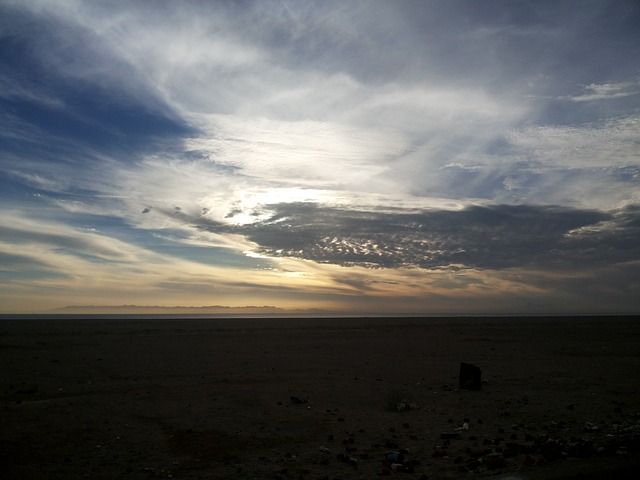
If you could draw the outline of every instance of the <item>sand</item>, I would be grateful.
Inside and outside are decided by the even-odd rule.
[[[0,320],[0,477],[5,479],[156,478],[262,479],[449,478],[640,478],[640,323],[636,317],[592,317],[588,318],[308,319],[238,319]],[[480,366],[483,382],[480,392],[457,388],[460,361]],[[405,452],[401,465],[385,461],[388,452]]]

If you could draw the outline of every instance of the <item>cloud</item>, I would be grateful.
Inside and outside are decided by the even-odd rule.
[[[579,269],[611,263],[623,263],[640,258],[640,250],[632,239],[636,238],[639,210],[633,207],[610,213],[561,207],[496,205],[467,207],[461,210],[438,210],[402,213],[363,211],[325,207],[309,203],[290,203],[264,206],[269,216],[251,224],[237,226],[200,224],[199,228],[220,233],[227,231],[244,235],[257,245],[259,253],[273,257],[291,257],[345,266],[360,266],[374,268],[417,268],[452,271],[471,269],[499,270],[513,268],[542,268]]]
[[[3,5],[3,25],[0,52],[5,67],[0,79],[4,89],[0,96],[0,137],[9,154],[0,159],[0,168],[9,175],[36,188],[53,191],[67,191],[77,186],[78,177],[85,176],[98,164],[102,170],[105,158],[113,164],[115,158],[129,162],[135,161],[140,153],[171,148],[178,144],[183,136],[194,132],[140,75],[136,68],[119,57],[102,42],[102,37],[55,10],[45,11],[36,5],[9,5]],[[66,4],[60,4],[61,10],[65,11]]]
[[[637,241],[640,234],[640,207],[636,205],[630,205],[623,209],[613,212],[610,218],[602,220],[594,224],[586,225],[573,229],[565,234],[565,239],[559,246],[559,254],[564,258],[568,258],[577,263],[581,262],[590,265],[614,264],[640,261],[640,246]]]
[[[640,82],[624,82],[622,83],[591,84],[584,87],[584,93],[571,96],[561,97],[561,100],[566,100],[574,102],[588,102],[617,99],[640,94]]]
[[[0,194],[10,215],[2,218],[2,256],[11,267],[10,295],[39,288],[57,294],[83,290],[89,298],[104,298],[105,288],[123,295],[213,303],[208,296],[219,294],[237,303],[254,294],[287,302],[315,300],[336,306],[397,299],[397,307],[428,305],[450,308],[482,299],[513,307],[544,295],[555,306],[589,284],[598,299],[597,276],[611,280],[618,272],[635,279],[637,206],[640,202],[639,132],[637,64],[628,47],[637,43],[637,2],[591,2],[576,11],[574,2],[512,4],[452,0],[444,6],[422,2],[284,2],[280,1],[127,3],[35,0],[27,3],[10,0],[2,3],[0,55],[5,68],[0,73]]]
[[[519,126],[536,111],[539,97],[528,98],[522,76],[513,71],[501,76],[491,70],[512,53],[508,38],[526,40],[534,51],[543,31],[561,37],[580,31],[605,11],[592,5],[564,25],[544,6],[498,12],[494,4],[468,18],[457,15],[460,4],[444,10],[405,5],[398,9],[377,2],[374,6],[330,4],[323,5],[247,2],[242,5],[186,3],[179,8],[163,3],[153,9],[144,4],[116,8],[101,4],[37,2],[31,6],[30,32],[46,18],[53,18],[47,31],[34,36],[41,58],[60,58],[46,62],[46,74],[93,86],[87,92],[122,103],[135,99],[133,112],[109,107],[97,116],[89,97],[81,97],[81,109],[66,95],[54,94],[65,104],[65,116],[79,108],[80,125],[91,125],[91,135],[75,135],[76,142],[51,136],[37,147],[46,155],[51,144],[66,158],[98,158],[90,140],[117,145],[124,138],[135,138],[129,119],[154,111],[157,131],[137,132],[143,151],[126,153],[126,161],[147,164],[150,154],[169,151],[168,162],[183,154],[207,170],[214,164],[219,168],[217,176],[236,177],[238,189],[293,185],[333,190],[340,189],[458,199],[484,199],[501,202],[590,200],[586,207],[613,208],[615,204],[594,204],[615,191],[616,203],[632,201],[613,177],[583,169],[613,162],[624,166],[635,160],[637,115],[580,126],[547,125]],[[28,160],[5,166],[11,174],[41,188],[54,188],[28,175],[45,167]],[[68,190],[77,185],[72,169],[40,175]],[[95,171],[94,179],[116,176],[125,155],[110,155],[114,172]],[[61,51],[72,40],[80,44],[81,52],[72,58],[49,54]],[[584,183],[596,180],[603,184],[600,194],[579,196]],[[597,92],[622,88],[623,82],[590,84]],[[156,140],[166,126],[175,135],[169,144]],[[28,8],[14,6],[18,16],[27,17]],[[510,151],[493,150],[502,141]],[[106,192],[114,187],[97,185],[96,191]],[[73,132],[76,120],[63,119]],[[381,12],[388,13],[388,20],[380,25]],[[146,115],[144,125],[155,118]],[[109,73],[100,65],[111,65]]]
[[[73,229],[57,225],[50,225],[14,218],[14,221],[0,226],[0,232],[4,243],[19,245],[22,249],[29,245],[42,247],[53,251],[64,252],[70,255],[82,256],[97,261],[119,262],[123,263],[130,262],[135,258],[124,243],[112,238],[108,238],[87,230]]]
[[[266,260],[248,258],[227,248],[219,249],[211,248],[211,242],[198,244],[196,239],[187,239],[180,249],[174,247],[182,243],[181,239],[155,238],[155,242],[147,242],[148,248],[140,245],[140,236],[128,231],[120,232],[122,239],[116,238],[117,229],[111,229],[110,233],[70,227],[61,223],[59,218],[24,220],[25,216],[17,211],[2,217],[6,220],[1,227],[0,257],[6,260],[0,268],[1,295],[4,308],[11,311],[35,310],[69,304],[112,304],[115,297],[120,302],[169,305],[215,303],[215,298],[223,298],[225,304],[244,305],[248,294],[263,304],[278,303],[303,306],[305,300],[314,295],[336,295],[338,290],[326,276],[314,274],[310,268],[304,275],[295,269],[295,262],[282,261],[279,268]],[[291,290],[298,291],[300,300],[289,299]],[[205,255],[211,257],[211,263],[203,259]],[[242,261],[234,260],[233,255],[238,256]],[[39,293],[35,298],[34,289]]]
[[[364,182],[385,169],[381,161],[387,152],[403,148],[405,143],[384,131],[368,130],[346,125],[314,121],[288,122],[262,118],[255,119],[226,116],[216,116],[200,121],[201,125],[208,122],[209,136],[188,140],[187,148],[198,152],[216,164],[228,166],[244,175],[264,180],[311,186],[315,185],[334,186],[355,181]]]
[[[636,132],[640,126],[640,116],[634,114],[592,123],[571,125],[541,125],[511,130],[505,136],[511,147],[545,166],[552,167],[556,166],[582,168],[593,167],[607,167],[619,165],[638,165],[637,147],[638,143]]]
[[[43,269],[48,269],[52,266],[43,260],[44,259],[33,258],[29,255],[15,254],[8,251],[0,251],[0,263],[3,267],[1,269],[7,272],[24,271],[40,271]],[[0,244],[0,249],[3,250],[9,246],[5,243]]]
[[[504,141],[499,150],[493,154],[477,158],[479,172],[487,174],[493,170],[494,185],[497,180],[502,180],[510,195],[499,195],[499,189],[493,188],[494,200],[507,201],[510,197],[521,202],[560,204],[608,210],[639,202],[638,183],[640,179],[640,164],[637,152],[639,145],[636,132],[640,129],[640,117],[636,114],[608,118],[596,122],[568,125],[539,125],[509,130],[504,136]],[[483,190],[492,193],[488,184]],[[468,174],[478,177],[478,172]]]

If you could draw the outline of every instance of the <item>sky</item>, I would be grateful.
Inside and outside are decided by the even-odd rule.
[[[0,312],[36,312],[72,305],[257,306],[363,313],[640,313],[640,3],[635,0],[518,1],[508,0],[322,1],[288,0],[152,1],[2,0],[0,12]]]

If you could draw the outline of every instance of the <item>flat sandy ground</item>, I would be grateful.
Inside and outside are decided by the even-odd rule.
[[[447,478],[640,478],[640,321],[636,318],[597,318],[427,319],[313,319],[0,320],[0,477],[4,479],[150,479],[163,478],[258,479]],[[481,367],[483,382],[481,391],[462,390],[457,387],[460,361]],[[385,461],[386,452],[406,450],[401,466]]]

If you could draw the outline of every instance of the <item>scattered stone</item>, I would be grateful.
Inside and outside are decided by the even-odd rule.
[[[415,472],[415,467],[418,463],[419,462],[409,460],[411,461],[408,461],[403,464],[393,464],[391,465],[391,469],[398,472],[409,473],[411,474]]]
[[[462,424],[464,425],[455,428],[456,431],[468,431],[469,429],[469,424],[466,422]]]
[[[302,399],[298,397],[294,396],[291,396],[290,399],[292,403],[298,405],[303,404],[307,404],[308,402],[308,400],[306,399]]]
[[[477,457],[467,462],[466,467],[470,470],[475,470],[486,463],[483,457]]]
[[[599,430],[599,426],[596,425],[591,422],[585,422],[583,425],[583,430],[585,431],[594,432]]]
[[[337,455],[337,459],[342,462],[350,465],[354,467],[355,468],[357,468],[358,464],[358,459],[355,458],[342,453]]]
[[[578,439],[574,439],[568,444],[566,449],[567,453],[570,457],[579,458],[588,458],[594,455],[596,451],[594,447],[593,442],[580,438]]]
[[[402,452],[396,451],[389,451],[385,453],[385,461],[392,464],[396,463],[400,463],[400,464],[404,463],[404,455]]]

